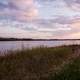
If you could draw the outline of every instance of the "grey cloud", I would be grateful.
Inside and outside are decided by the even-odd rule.
[[[0,2],[0,9],[2,10],[6,8],[13,9],[18,9],[18,7],[14,4],[12,2],[8,2],[8,4],[5,4]]]
[[[63,16],[59,16],[55,19],[51,20],[51,22],[62,24],[70,24],[71,23],[71,19],[72,18]]]
[[[57,23],[63,25],[63,26],[71,23],[72,19],[68,17],[60,16],[56,17],[58,18],[52,19],[39,19],[32,22],[38,25],[40,25],[40,27],[51,28],[53,27],[56,28],[55,24]]]
[[[80,4],[80,0],[77,0],[74,2]]]
[[[14,3],[10,2],[8,4],[8,8],[14,9],[18,10],[19,9]]]
[[[37,31],[37,29],[31,27],[31,28],[26,26],[25,28],[21,28],[21,29],[29,31]]]
[[[40,2],[43,3],[48,2],[57,1],[55,0],[35,0]]]
[[[80,0],[63,0],[68,4],[70,4],[75,3],[80,4]]]
[[[46,5],[50,3],[52,3],[57,0],[34,0],[37,2],[42,5]]]
[[[64,1],[67,5],[68,7],[74,10],[75,10],[79,11],[80,9],[80,0],[64,0]],[[76,6],[76,4],[77,4],[77,5]]]

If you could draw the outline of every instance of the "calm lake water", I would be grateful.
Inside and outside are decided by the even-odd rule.
[[[12,50],[21,49],[24,47],[25,48],[32,48],[33,46],[33,48],[41,46],[53,47],[63,45],[77,44],[80,44],[80,40],[77,40],[73,41],[1,41],[0,44],[0,51],[8,50]]]

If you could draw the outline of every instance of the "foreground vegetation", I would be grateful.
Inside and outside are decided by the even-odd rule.
[[[36,48],[28,50],[24,49],[20,51],[16,50],[18,51],[10,51],[6,52],[9,54],[5,54],[5,53],[4,51],[4,56],[0,56],[0,80],[80,80],[80,60],[79,56],[80,52],[79,53],[80,46],[78,45],[73,45],[69,46],[63,46],[52,48],[54,47],[49,48],[45,47]]]

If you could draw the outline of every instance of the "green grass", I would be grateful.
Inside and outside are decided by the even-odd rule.
[[[56,75],[54,77],[50,75],[49,78],[51,80],[80,80],[80,56],[74,60],[72,61],[74,62],[67,64],[69,65],[65,65],[61,72],[60,72]]]
[[[66,63],[67,59],[72,55],[74,54],[74,50],[72,49],[76,49],[80,47],[80,46],[74,45],[76,46],[66,46],[56,47],[52,48],[54,47],[49,48],[45,47],[36,48],[28,50],[24,49],[20,51],[19,50],[15,51],[8,51],[8,54],[5,54],[4,52],[4,56],[0,56],[0,80],[79,80],[76,77],[80,75],[80,72],[77,69],[78,67],[80,70],[80,67],[77,66],[80,66],[80,60],[78,59],[77,61],[73,60],[73,63],[68,65],[67,63],[66,67],[64,64],[64,68],[60,70],[62,71],[57,74],[55,73],[57,72],[59,71],[57,69],[56,72],[55,71],[56,68],[62,65],[63,61],[64,62]],[[77,70],[75,74],[74,70],[76,69]],[[74,67],[72,66],[75,65]],[[79,72],[78,74],[77,71]]]

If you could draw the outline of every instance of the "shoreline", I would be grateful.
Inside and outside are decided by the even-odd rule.
[[[24,48],[21,50],[11,51],[7,52],[10,54],[5,54],[5,53],[4,51],[4,56],[0,56],[0,79],[3,80],[3,79],[8,80],[10,79],[15,80],[13,79],[17,80],[21,79],[22,80],[33,80],[31,79],[38,80],[45,80],[43,79],[52,80],[63,80],[61,79],[65,77],[64,76],[60,76],[66,67],[66,65],[68,66],[72,63],[73,65],[73,62],[76,58],[77,60],[79,56],[80,58],[80,45],[70,45],[66,46],[62,46],[54,47],[47,48],[49,47],[43,47],[28,49],[24,49]],[[67,78],[67,77],[66,73],[62,74],[66,76],[66,80],[70,80],[68,79]],[[72,69],[73,71],[77,68],[74,67],[74,69]],[[67,75],[68,73],[70,74],[72,73],[68,72]],[[73,77],[74,77],[74,75],[70,76]],[[76,76],[80,77],[77,75],[76,75]],[[59,76],[60,78],[57,77]],[[77,80],[76,78],[75,80]]]

